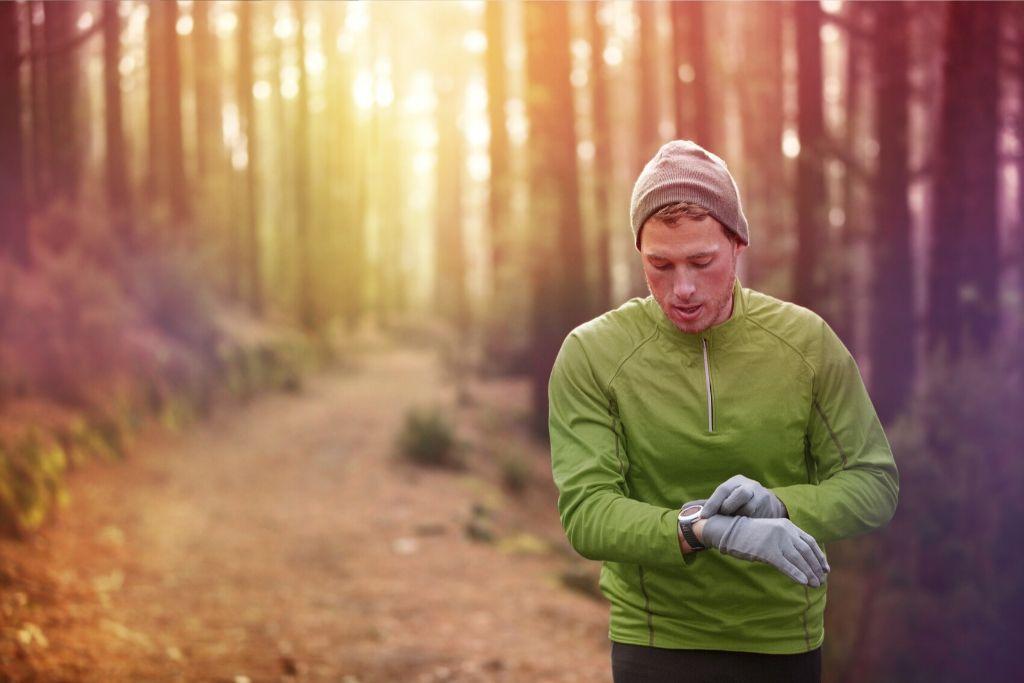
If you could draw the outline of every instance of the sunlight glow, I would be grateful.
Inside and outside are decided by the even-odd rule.
[[[828,13],[837,14],[841,12],[843,3],[842,0],[822,0],[821,3],[822,10]]]
[[[577,155],[581,161],[590,162],[595,156],[595,146],[593,142],[589,140],[581,140],[577,146]]]
[[[299,87],[297,80],[282,80],[280,87],[282,97],[289,100],[293,99],[298,95]]]
[[[87,30],[93,26],[95,20],[93,14],[89,11],[85,11],[79,18],[77,22],[77,26],[79,30],[83,31]]]
[[[136,67],[137,63],[135,57],[132,55],[126,55],[119,60],[118,71],[124,77],[129,76]]]
[[[321,74],[326,69],[326,57],[321,51],[306,52],[305,65],[307,70],[310,74],[317,75]]]
[[[800,153],[801,147],[799,139],[795,130],[791,129],[786,129],[783,134],[782,147],[783,154],[788,158],[796,158]]]
[[[280,17],[275,21],[273,29],[274,35],[281,40],[286,40],[295,35],[297,28],[297,23],[293,17],[285,15]]]
[[[436,162],[436,158],[433,153],[424,150],[416,153],[413,159],[413,170],[418,175],[424,175],[432,171]]]
[[[358,106],[363,109],[370,109],[373,105],[374,100],[373,79],[371,75],[368,71],[362,70],[357,75],[354,81],[353,88],[353,96]]]
[[[571,70],[570,81],[573,87],[578,88],[584,88],[588,82],[588,74],[586,69],[581,67],[577,67]]]
[[[484,153],[473,153],[468,156],[467,163],[467,169],[472,180],[479,182],[487,180],[490,175],[490,159],[488,154]]]
[[[194,24],[192,16],[188,15],[183,15],[178,18],[176,25],[176,33],[181,36],[187,36],[191,34],[193,30]]]
[[[466,138],[472,146],[486,146],[490,138],[490,130],[488,122],[482,119],[473,118],[467,127],[466,134]]]
[[[254,97],[258,100],[267,100],[271,95],[273,90],[271,84],[265,80],[259,80],[254,83],[252,91]]]
[[[473,54],[481,54],[487,49],[487,39],[484,33],[479,30],[471,30],[464,35],[463,40],[463,47],[469,52]]]
[[[585,60],[589,59],[591,52],[590,43],[586,40],[578,38],[573,40],[571,46],[572,53],[577,60]]]
[[[616,44],[610,44],[603,50],[603,58],[606,64],[610,66],[617,66],[623,62],[623,55],[621,47]]]
[[[827,44],[829,43],[833,43],[839,40],[839,31],[833,24],[826,24],[820,27],[820,34],[821,40]]]
[[[696,75],[694,67],[689,63],[684,63],[678,67],[677,74],[680,81],[684,83],[691,84],[695,81]]]
[[[221,11],[214,20],[215,30],[218,36],[222,38],[230,36],[234,31],[237,26],[238,19],[236,14],[231,11]]]
[[[367,28],[369,24],[369,16],[366,7],[361,3],[347,3],[346,10],[345,31],[352,33],[356,33],[361,32]]]

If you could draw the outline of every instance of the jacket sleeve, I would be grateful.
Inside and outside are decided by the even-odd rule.
[[[647,565],[680,566],[691,563],[694,553],[682,555],[677,534],[677,510],[655,506],[630,498],[626,477],[628,460],[619,437],[619,425],[614,402],[597,378],[580,341],[573,332],[565,339],[555,361],[549,383],[549,428],[553,477],[559,492],[558,507],[562,525],[573,548],[587,559]]]
[[[899,476],[891,449],[864,384],[855,360],[833,331],[822,321],[822,358],[814,373],[811,411],[805,437],[807,454],[816,472],[816,483],[778,487],[770,489],[785,503],[791,520],[821,543],[852,537],[883,526],[892,518],[898,501]]]

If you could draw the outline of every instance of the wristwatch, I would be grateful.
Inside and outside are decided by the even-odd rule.
[[[701,518],[700,515],[703,505],[699,503],[688,503],[683,506],[678,515],[678,525],[681,533],[693,551],[706,550],[706,546],[701,543],[698,539],[692,527]]]

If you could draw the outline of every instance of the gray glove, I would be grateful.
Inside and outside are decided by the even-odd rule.
[[[742,475],[735,475],[718,486],[704,506],[700,516],[707,518],[717,514],[767,518],[787,518],[787,511],[780,499],[758,482]]]
[[[818,587],[823,583],[830,568],[814,538],[785,518],[755,518],[739,516],[716,515],[707,519],[703,527],[701,538],[704,545],[717,548],[721,553],[747,560],[763,562],[772,565],[798,583]]]

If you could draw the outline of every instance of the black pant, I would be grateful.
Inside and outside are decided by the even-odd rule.
[[[611,652],[613,683],[769,683],[777,681],[781,683],[821,683],[821,647],[805,653],[784,655],[708,650],[668,649],[613,642]]]

